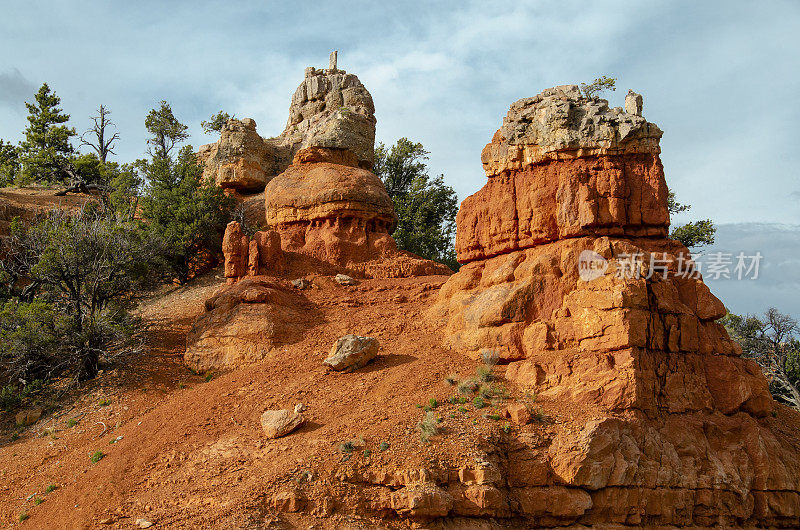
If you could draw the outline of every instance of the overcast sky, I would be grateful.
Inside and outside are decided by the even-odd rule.
[[[479,156],[513,101],[554,85],[589,81],[602,74],[617,77],[618,90],[608,95],[612,105],[620,105],[629,87],[645,96],[644,116],[665,131],[661,151],[669,186],[694,208],[676,221],[708,217],[721,224],[780,223],[784,232],[800,226],[799,132],[800,106],[800,1],[655,1],[375,2],[308,2],[98,1],[6,2],[0,26],[0,139],[18,141],[26,124],[24,104],[45,80],[57,93],[79,132],[88,128],[92,110],[102,103],[111,108],[122,139],[117,148],[118,161],[130,161],[145,154],[144,116],[160,99],[167,99],[179,119],[190,126],[194,146],[216,140],[201,131],[199,122],[220,109],[256,120],[261,136],[279,135],[285,124],[291,95],[302,79],[304,66],[326,67],[329,51],[339,49],[339,67],[357,74],[372,94],[376,107],[378,140],[390,144],[402,135],[421,142],[430,152],[430,170],[443,174],[462,199],[485,184]],[[765,260],[770,260],[768,236],[764,243]],[[800,317],[800,301],[791,308]]]

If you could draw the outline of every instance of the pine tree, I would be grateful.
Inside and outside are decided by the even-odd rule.
[[[458,208],[457,196],[454,190],[445,184],[443,175],[432,177],[428,174],[426,162],[428,153],[420,143],[415,143],[405,138],[400,138],[395,145],[387,148],[383,143],[379,144],[375,150],[375,160],[374,171],[382,180],[390,197],[392,198],[398,218],[398,224],[393,236],[399,247],[423,257],[442,262],[456,271],[459,267],[456,257],[453,242],[455,231],[455,219]]]
[[[175,158],[154,156],[152,160],[140,162],[140,167],[148,184],[145,194],[141,199],[142,215],[147,221],[147,225],[156,240],[160,241],[159,257],[162,261],[165,279],[177,279],[178,283],[185,284],[209,261],[219,256],[221,249],[221,238],[235,203],[234,199],[228,196],[212,181],[202,179],[203,167],[198,164],[191,146],[184,146]]]
[[[10,185],[14,182],[19,171],[19,155],[18,150],[12,143],[6,143],[0,138],[0,186],[4,187]]]
[[[67,123],[71,117],[59,108],[60,99],[45,82],[35,96],[35,103],[25,103],[29,113],[28,120],[29,124],[25,131],[25,140],[20,143],[20,161],[23,169],[17,180],[20,184],[35,182],[49,183],[62,180],[61,169],[74,151],[69,139],[76,134],[74,129],[61,124]]]

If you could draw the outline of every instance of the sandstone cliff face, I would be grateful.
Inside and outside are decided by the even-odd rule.
[[[371,95],[355,75],[338,69],[320,70],[311,67],[306,69],[305,77],[292,97],[287,125],[281,135],[271,138],[262,138],[256,131],[256,123],[251,119],[231,120],[224,126],[219,142],[202,146],[198,153],[198,160],[205,163],[204,177],[212,180],[221,187],[245,192],[260,191],[274,177],[286,169],[300,149],[325,148],[349,153],[355,166],[371,170],[374,160],[375,116]]]
[[[739,349],[716,320],[726,314],[723,304],[711,294],[699,275],[685,274],[693,265],[689,251],[679,243],[668,239],[667,191],[657,143],[662,131],[640,116],[642,102],[632,101],[629,112],[608,108],[606,101],[582,98],[575,87],[558,87],[513,104],[501,128],[481,155],[489,181],[481,190],[464,201],[458,215],[457,257],[465,265],[445,283],[429,316],[445,321],[445,343],[476,358],[484,348],[496,350],[507,365],[506,379],[545,398],[558,400],[592,412],[594,417],[578,430],[562,430],[549,444],[545,458],[552,477],[529,486],[560,485],[591,495],[580,521],[656,525],[791,525],[800,521],[800,457],[796,440],[771,430],[763,420],[774,407],[764,375],[752,360],[741,358]]]
[[[639,115],[629,114],[618,108],[610,109],[604,100],[582,98],[576,86],[565,86],[546,90],[538,96],[521,100],[513,104],[501,127],[483,151],[481,158],[489,181],[483,189],[464,200],[458,214],[456,247],[460,261],[467,262],[560,239],[589,235],[666,237],[669,221],[666,203],[667,191],[662,166],[658,156],[661,131]]]

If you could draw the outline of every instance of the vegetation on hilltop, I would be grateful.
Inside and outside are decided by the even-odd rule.
[[[59,108],[60,99],[45,83],[27,107],[30,114],[24,140],[17,146],[0,141],[0,185],[54,184],[69,185],[78,190],[94,190],[96,198],[77,213],[56,210],[26,226],[18,220],[12,222],[0,264],[0,408],[11,408],[60,377],[78,384],[96,376],[102,363],[140,350],[140,323],[130,314],[136,293],[160,280],[184,283],[221,255],[221,235],[232,214],[234,201],[211,183],[202,181],[202,165],[198,164],[191,146],[180,146],[188,138],[187,129],[174,115],[169,104],[163,101],[145,117],[150,157],[123,164],[108,160],[120,135],[111,131],[110,110],[101,104],[92,126],[80,139],[95,152],[80,155],[70,141],[76,132],[66,124],[70,117]]]
[[[454,270],[459,268],[454,249],[455,220],[458,209],[457,195],[453,189],[445,184],[443,175],[432,177],[428,175],[426,162],[429,152],[420,144],[401,137],[395,144],[389,147],[380,142],[375,150],[374,173],[380,177],[393,201],[398,218],[398,225],[393,235],[398,247],[423,257],[444,263]]]
[[[743,356],[752,358],[760,365],[770,384],[770,390],[774,398],[800,411],[800,330],[797,320],[788,315],[781,313],[776,308],[770,308],[762,316],[727,314],[722,321],[731,336],[742,348]]]

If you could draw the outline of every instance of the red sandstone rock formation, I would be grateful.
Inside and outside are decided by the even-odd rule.
[[[548,445],[545,476],[525,478],[525,487],[562,487],[581,498],[580,521],[640,525],[763,526],[800,523],[800,453],[797,439],[771,429],[763,419],[774,407],[764,375],[753,361],[740,357],[740,350],[716,320],[725,314],[724,306],[697,277],[684,274],[693,264],[688,249],[666,237],[668,227],[667,192],[657,144],[662,132],[637,114],[609,108],[604,100],[583,98],[574,86],[558,87],[513,104],[502,126],[481,154],[489,183],[462,203],[458,216],[457,252],[463,267],[443,286],[431,316],[445,321],[445,340],[450,346],[476,357],[486,348],[497,350],[508,365],[507,379],[542,396],[571,403],[595,416],[579,430],[562,430]]]
[[[298,251],[324,261],[345,265],[349,262],[361,262],[380,257],[397,248],[390,234],[398,221],[392,202],[379,178],[369,171],[355,167],[322,161],[299,162],[308,159],[301,150],[292,166],[270,183],[265,191],[267,223],[281,234],[283,248],[290,251]]]
[[[276,348],[295,342],[301,338],[304,331],[318,323],[319,317],[311,304],[286,282],[263,277],[247,278],[233,285],[224,287],[204,303],[206,312],[197,319],[187,337],[187,347],[184,357],[185,363],[198,372],[221,369],[259,361]]]
[[[207,303],[207,313],[196,321],[187,339],[185,361],[199,371],[259,361],[285,330],[290,336],[297,328],[291,305],[287,306],[285,296],[268,296],[251,307],[245,295],[268,276],[282,275],[294,261],[309,261],[326,270],[344,271],[364,277],[389,278],[452,273],[448,267],[398,249],[390,234],[398,223],[393,204],[380,179],[372,171],[375,119],[371,97],[355,76],[338,70],[319,71],[312,68],[306,70],[306,79],[293,96],[289,122],[282,136],[288,149],[294,153],[292,164],[279,175],[265,179],[265,214],[270,230],[256,232],[251,239],[244,234],[238,221],[229,223],[223,237],[224,273],[229,285]],[[207,156],[206,171],[218,164],[217,175],[228,175],[226,167],[240,168],[259,158],[262,147],[253,120],[230,120],[223,131],[223,138]],[[241,179],[217,183],[228,187],[244,186]],[[236,150],[236,138],[255,147]],[[256,329],[268,334],[262,342],[257,336]],[[271,285],[258,289],[282,292]],[[260,179],[254,169],[249,175],[254,181]],[[244,278],[246,290],[236,283]],[[261,323],[249,322],[253,318],[263,318]],[[288,310],[288,320],[278,317]]]

